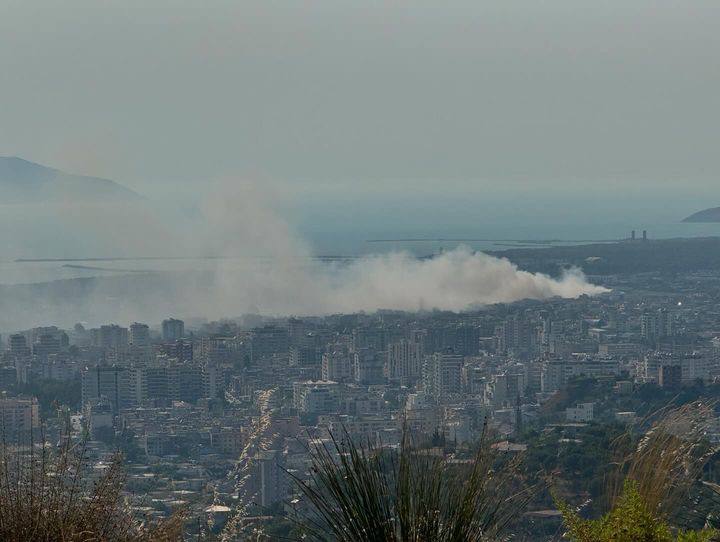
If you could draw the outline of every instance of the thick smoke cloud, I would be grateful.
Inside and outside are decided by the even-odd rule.
[[[560,279],[520,270],[509,261],[461,247],[429,259],[419,259],[406,252],[364,257],[348,263],[330,264],[306,260],[305,264],[284,265],[270,264],[254,270],[221,268],[217,285],[226,300],[217,302],[228,308],[233,305],[242,311],[254,307],[264,313],[279,314],[322,314],[343,312],[374,311],[380,309],[412,311],[436,309],[462,311],[485,304],[516,301],[523,299],[544,299],[554,297],[576,298],[584,294],[595,295],[607,291],[605,288],[589,284],[580,270],[570,270]]]
[[[110,322],[126,324],[135,320],[155,324],[169,316],[183,317],[232,318],[252,311],[268,315],[316,315],[384,309],[412,311],[436,309],[462,311],[485,304],[559,296],[567,298],[603,293],[605,289],[588,283],[580,270],[569,271],[560,279],[522,271],[508,261],[460,247],[431,258],[420,259],[405,251],[331,262],[315,259],[313,250],[285,218],[288,212],[277,209],[280,192],[269,190],[265,184],[234,181],[206,187],[207,198],[194,218],[180,217],[166,209],[137,208],[132,212],[107,213],[109,206],[89,210],[81,206],[45,219],[58,224],[30,232],[37,237],[37,246],[49,248],[33,251],[32,257],[58,256],[69,257],[120,256],[190,256],[198,259],[89,262],[89,269],[81,272],[50,261],[37,268],[43,272],[33,279],[33,264],[25,264],[25,285],[3,286],[0,279],[0,330],[5,332],[40,325],[70,326],[79,321],[94,325]],[[12,230],[20,243],[27,229],[25,217]],[[79,250],[89,239],[103,251]],[[14,270],[18,264],[6,259],[0,271]],[[62,236],[54,234],[70,224],[74,235]],[[52,281],[76,272],[77,279]],[[48,231],[54,235],[46,239],[38,234]],[[70,238],[71,244],[62,245],[63,238]]]
[[[332,296],[340,310],[356,309],[369,310],[386,304],[389,309],[416,310],[432,308],[457,311],[465,310],[474,305],[516,301],[523,298],[542,299],[556,296],[575,298],[583,294],[593,295],[606,291],[601,287],[590,285],[578,270],[567,273],[560,281],[543,275],[521,271],[506,259],[500,259],[480,253],[472,253],[469,249],[461,247],[429,260],[417,260],[406,253],[394,254],[360,260],[340,273],[339,288]]]
[[[257,184],[233,183],[216,191],[216,196],[209,199],[204,207],[213,240],[221,242],[220,253],[230,256],[249,255],[256,259],[255,263],[241,266],[231,261],[220,262],[216,271],[215,287],[217,291],[214,307],[224,307],[227,314],[238,314],[251,308],[273,314],[322,314],[342,312],[372,311],[383,309],[412,311],[436,309],[461,311],[485,304],[555,297],[575,298],[584,294],[595,295],[608,290],[588,283],[580,270],[571,270],[559,279],[523,271],[508,261],[460,247],[431,258],[419,259],[405,251],[364,257],[348,262],[330,264],[313,260],[311,251],[279,213],[272,210],[273,193],[259,190]]]

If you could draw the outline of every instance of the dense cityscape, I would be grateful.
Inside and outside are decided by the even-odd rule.
[[[704,397],[720,397],[720,313],[717,309],[720,274],[714,270],[680,274],[658,272],[587,277],[608,293],[571,299],[556,298],[488,306],[468,313],[384,311],[316,317],[266,317],[254,313],[222,321],[168,318],[160,322],[109,323],[91,328],[79,323],[70,329],[40,326],[3,335],[1,408],[5,441],[22,445],[33,435],[55,446],[66,440],[85,443],[91,473],[102,473],[120,449],[128,476],[125,491],[136,514],[165,518],[178,508],[188,511],[187,534],[220,534],[230,520],[240,532],[292,533],[291,517],[308,505],[294,478],[306,479],[311,465],[310,447],[344,435],[359,443],[372,441],[389,450],[397,447],[407,431],[419,447],[450,460],[466,458],[487,431],[495,451],[526,456],[528,480],[540,471],[557,472],[555,485],[574,498],[599,499],[611,454],[610,440],[659,409]],[[549,494],[540,492],[525,513],[538,541],[557,532],[560,519]],[[720,443],[720,418],[713,418],[705,436],[712,445]],[[527,524],[514,527],[528,534]]]
[[[718,0],[530,1],[187,0],[181,1],[3,0],[0,8],[0,542],[720,542],[720,54]]]

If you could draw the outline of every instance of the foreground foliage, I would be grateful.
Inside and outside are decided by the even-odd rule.
[[[596,520],[584,520],[574,511],[565,504],[559,504],[567,530],[567,535],[573,542],[708,542],[716,539],[717,531],[711,530],[676,532],[665,522],[656,517],[640,494],[636,483],[628,481],[622,494],[611,511],[601,518]]]
[[[705,437],[709,421],[715,418],[714,405],[692,403],[675,409],[659,411],[654,422],[638,441],[628,434],[616,442],[616,449],[620,454],[614,474],[609,479],[607,501],[608,512],[599,519],[586,520],[564,502],[558,502],[567,532],[567,537],[576,542],[686,542],[719,540],[720,531],[707,527],[713,525],[712,516],[717,507],[711,498],[714,490],[700,483],[704,467],[715,452],[707,443]]]
[[[331,445],[317,444],[312,451],[313,464],[310,481],[295,480],[312,506],[315,515],[304,520],[309,537],[317,541],[362,542],[419,542],[423,541],[450,542],[474,542],[501,539],[511,523],[519,518],[534,493],[534,488],[522,488],[515,463],[501,463],[484,440],[474,458],[462,461],[453,461],[414,447],[406,435],[398,451],[385,451],[369,442],[367,446],[356,446],[346,433],[342,441],[333,438]]]
[[[99,541],[122,542],[168,542],[182,540],[183,518],[179,515],[155,524],[145,524],[137,520],[123,501],[122,494],[125,479],[121,466],[121,458],[117,455],[100,476],[92,477],[88,474],[88,465],[84,442],[72,445],[68,438],[59,450],[52,450],[46,443],[13,448],[4,444],[0,450],[0,540],[19,542],[94,542]]]

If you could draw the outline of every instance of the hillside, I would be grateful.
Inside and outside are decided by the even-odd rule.
[[[716,207],[700,211],[684,219],[683,222],[690,223],[715,223],[720,222],[720,207]]]
[[[533,249],[520,248],[491,252],[495,256],[507,258],[522,269],[534,272],[540,272],[556,276],[560,275],[563,268],[574,267],[581,268],[588,275],[632,274],[652,272],[673,273],[683,273],[720,268],[720,237],[708,237],[703,238],[670,239],[568,246]]]
[[[43,203],[65,201],[112,201],[119,202],[140,200],[141,198],[137,193],[113,181],[106,179],[70,174],[16,157],[0,157],[0,203],[15,204]]]

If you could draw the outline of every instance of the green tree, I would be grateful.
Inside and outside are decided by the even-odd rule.
[[[565,503],[557,503],[562,513],[568,536],[573,542],[700,542],[713,540],[717,535],[717,531],[711,530],[676,532],[665,522],[654,515],[647,504],[641,496],[636,483],[626,480],[623,493],[614,506],[606,515],[596,520],[584,520]]]

